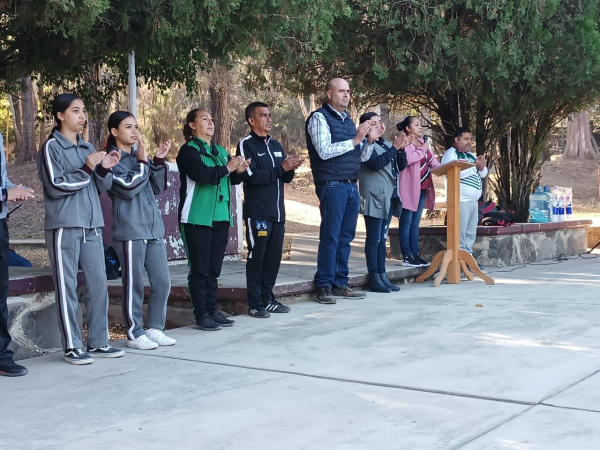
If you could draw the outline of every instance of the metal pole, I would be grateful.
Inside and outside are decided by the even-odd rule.
[[[133,115],[137,117],[137,90],[135,68],[135,52],[133,51],[129,54],[128,61],[128,73],[129,95],[129,110]]]

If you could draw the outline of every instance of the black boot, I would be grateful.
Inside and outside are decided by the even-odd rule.
[[[379,273],[380,278],[383,283],[387,286],[394,292],[400,291],[400,287],[393,284],[389,279],[386,272],[382,272],[384,273]]]
[[[369,290],[373,292],[388,293],[392,292],[392,289],[383,283],[378,273],[374,272],[369,272],[368,279],[369,277]]]

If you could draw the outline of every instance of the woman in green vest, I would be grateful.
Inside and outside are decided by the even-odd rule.
[[[232,326],[235,321],[225,318],[216,307],[216,295],[218,283],[229,235],[229,229],[233,224],[230,199],[231,185],[240,183],[241,179],[238,175],[247,169],[249,162],[240,157],[231,157],[223,147],[211,142],[214,131],[214,123],[209,112],[202,109],[194,109],[188,113],[183,131],[186,142],[181,148],[176,159],[180,174],[181,185],[180,190],[179,219],[181,235],[187,252],[189,269],[188,284],[197,329],[212,331]]]

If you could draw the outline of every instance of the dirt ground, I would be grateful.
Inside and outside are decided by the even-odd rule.
[[[10,239],[44,239],[44,206],[42,190],[42,185],[37,174],[37,167],[35,162],[30,162],[23,165],[8,165],[7,170],[10,181],[17,185],[21,184],[31,188],[35,191],[35,200],[21,202],[22,206],[11,215],[8,222]],[[13,209],[18,203],[9,203],[9,211]]]

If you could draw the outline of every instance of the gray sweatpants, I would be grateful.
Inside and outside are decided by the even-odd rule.
[[[166,247],[164,239],[144,240],[114,241],[113,246],[119,258],[122,271],[123,293],[122,298],[123,312],[129,341],[135,339],[144,334],[143,306],[144,298],[144,285],[143,270],[146,269],[151,287],[151,291],[148,303],[147,317],[145,323],[146,327],[161,330],[165,328],[167,302],[171,286],[170,275],[167,260]]]
[[[472,247],[476,239],[477,227],[479,219],[478,216],[478,201],[460,201],[460,248],[472,254],[473,250]]]
[[[100,229],[64,228],[45,231],[45,238],[50,260],[55,287],[56,302],[58,306],[59,325],[64,349],[79,348],[83,347],[81,332],[77,319],[78,298],[77,293],[77,275],[79,266],[83,270],[86,284],[83,299],[86,306],[86,314],[85,321],[88,332],[87,347],[92,348],[98,348],[107,346],[109,341],[108,328],[108,298],[107,285],[102,234]]]

